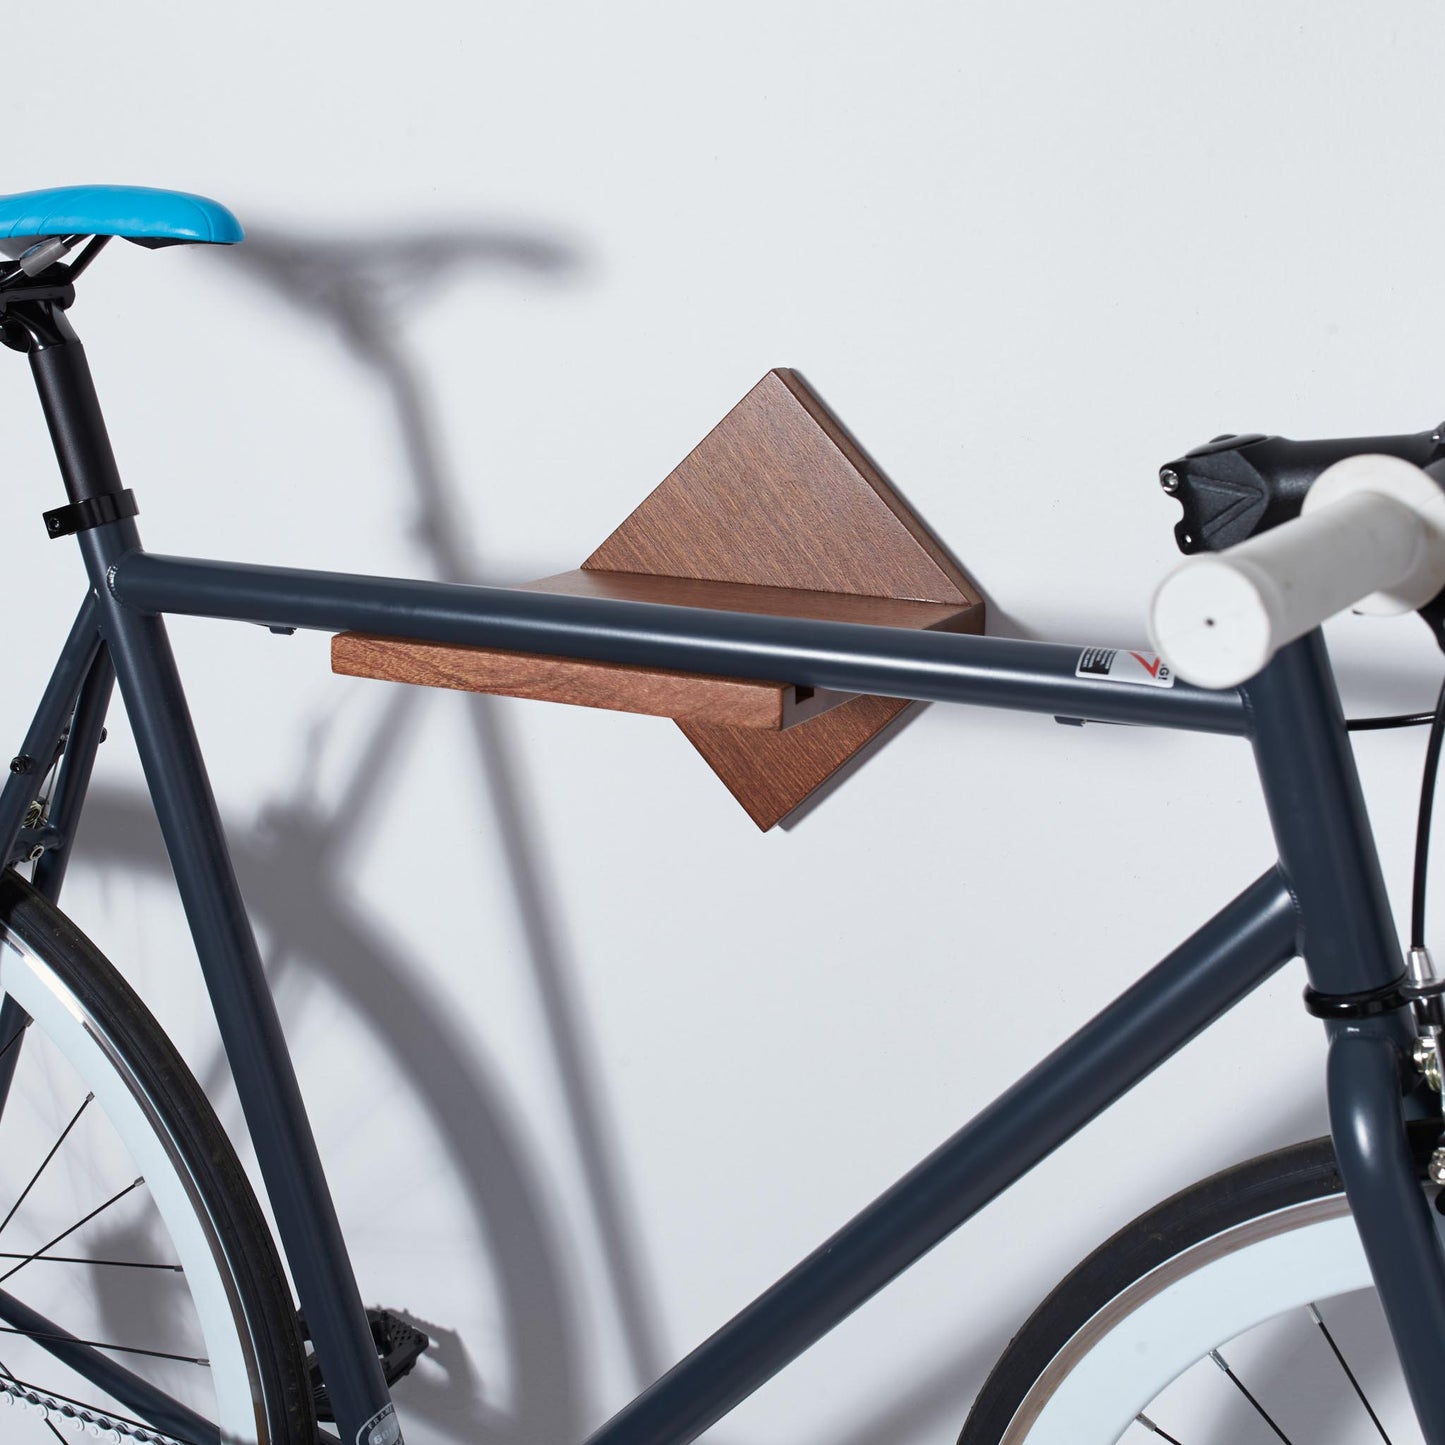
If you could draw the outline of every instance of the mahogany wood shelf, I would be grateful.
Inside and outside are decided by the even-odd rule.
[[[529,590],[909,628],[982,632],[984,607],[980,593],[795,373],[771,371],[579,569],[525,584]],[[348,633],[333,638],[332,669],[350,675],[672,717],[762,829],[783,819],[913,704],[776,683]]]

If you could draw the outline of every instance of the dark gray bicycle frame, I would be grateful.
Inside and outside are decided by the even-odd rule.
[[[92,764],[114,667],[278,1226],[347,1445],[387,1418],[388,1394],[241,895],[161,617],[167,612],[293,628],[348,630],[778,681],[828,689],[1246,736],[1253,744],[1281,861],[947,1142],[592,1436],[589,1445],[678,1445],[692,1440],[1299,952],[1315,990],[1333,996],[1377,990],[1402,977],[1402,960],[1332,675],[1319,633],[1293,644],[1241,692],[1135,686],[1078,676],[1079,647],[154,556],[142,552],[135,522],[125,516],[79,533],[92,586],[19,756],[33,760],[0,788],[0,847],[45,848],[38,867],[52,898]],[[1406,1010],[1329,1026],[1328,1091],[1342,1173],[1419,1416],[1433,1445],[1445,1444],[1445,1262],[1403,1125],[1402,1096],[1414,1085]],[[72,504],[121,492],[82,350],[68,329],[31,351],[32,364]],[[41,772],[59,756],[69,722],[49,837],[21,832]],[[164,1411],[168,1402],[139,1381],[120,1381],[138,1410]],[[1,1044],[17,1021],[0,1013]]]

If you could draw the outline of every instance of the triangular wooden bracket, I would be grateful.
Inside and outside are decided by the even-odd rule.
[[[975,587],[795,372],[772,370],[584,563],[582,570],[526,584],[530,589],[896,626],[982,632],[984,601]],[[671,716],[762,830],[782,821],[912,705],[900,700],[842,695],[769,683],[350,634],[333,639],[333,668],[340,672]]]

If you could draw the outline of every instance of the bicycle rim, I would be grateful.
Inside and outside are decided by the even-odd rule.
[[[1119,1232],[1063,1280],[1016,1335],[982,1389],[960,1437],[960,1445],[1109,1445],[1120,1440],[1210,1445],[1229,1439],[1389,1442],[1402,1445],[1420,1440],[1328,1140],[1316,1140],[1243,1164],[1183,1191]],[[1439,1130],[1436,1123],[1421,1128],[1422,1139]]]
[[[79,931],[13,873],[0,878],[0,989],[33,1020],[18,1042],[18,1066],[0,1129],[0,1404],[17,1445],[82,1431],[108,1440],[181,1441],[188,1445],[298,1445],[316,1439],[291,1296],[250,1187],[198,1086],[141,1002]],[[89,1345],[81,1352],[61,1337]]]

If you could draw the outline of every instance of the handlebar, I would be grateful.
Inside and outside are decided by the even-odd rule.
[[[1223,552],[1192,557],[1169,575],[1156,591],[1149,616],[1153,645],[1180,677],[1201,687],[1235,687],[1255,675],[1280,648],[1345,609],[1397,614],[1424,606],[1445,588],[1445,475],[1445,464],[1434,463],[1428,471],[1393,455],[1360,455],[1337,462],[1317,478],[1304,500],[1302,514]]]

